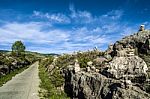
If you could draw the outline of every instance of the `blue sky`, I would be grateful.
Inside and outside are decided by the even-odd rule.
[[[144,24],[148,30],[150,27],[150,5],[149,7],[150,1],[148,0],[0,0],[0,49],[10,50],[12,43],[18,40],[23,41],[26,46],[27,50],[40,52],[43,53],[68,53],[81,50],[82,51],[93,49],[96,45],[101,51],[107,49],[108,45],[122,38],[127,35],[134,34],[132,33],[137,32],[140,24]]]

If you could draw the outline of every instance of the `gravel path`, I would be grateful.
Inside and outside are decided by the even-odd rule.
[[[16,76],[12,78],[13,79],[9,81],[1,87],[0,88],[0,99],[39,99],[38,94],[39,86],[38,88],[39,84],[40,80],[39,81],[38,72],[38,62],[36,62],[27,69],[21,73],[16,75]]]

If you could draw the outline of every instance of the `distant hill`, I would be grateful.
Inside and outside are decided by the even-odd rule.
[[[0,50],[0,52],[5,52],[3,53],[7,52],[11,52],[7,50]]]
[[[26,54],[30,54],[35,55],[40,57],[47,56],[59,56],[59,54],[51,53],[45,54],[37,52],[27,51],[26,50]],[[7,50],[0,50],[0,53],[3,53],[10,54],[11,51]]]

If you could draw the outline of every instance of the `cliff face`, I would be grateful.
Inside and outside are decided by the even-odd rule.
[[[99,69],[99,73],[96,69],[93,69],[93,66],[89,67],[86,68],[86,70],[81,68],[80,71],[75,71],[77,67],[73,65],[64,70],[65,78],[65,90],[71,98],[76,99],[149,99],[150,95],[147,90],[149,88],[144,86],[149,86],[148,72],[148,68],[147,63],[143,59],[139,57],[139,54],[149,55],[149,43],[150,31],[146,30],[145,31],[141,31],[136,34],[126,37],[121,40],[116,42],[113,46],[113,47],[106,51],[106,54],[111,55],[112,57],[113,58],[109,61],[105,62],[102,67],[100,64],[98,68]]]
[[[115,59],[111,62],[110,62],[106,68],[102,73],[81,71],[77,72],[74,72],[74,67],[68,67],[67,71],[65,73],[65,89],[68,94],[74,99],[148,99],[148,96],[150,99],[150,95],[144,91],[144,89],[137,86],[136,84],[142,85],[146,80],[147,74],[146,75],[147,66],[145,62],[140,58],[136,56],[134,57],[133,55],[132,59],[136,58],[136,60],[132,60],[128,61],[128,59],[121,57],[123,58],[113,58]],[[120,64],[124,61],[129,63],[124,64]],[[137,60],[140,61],[135,64],[134,64]],[[122,61],[121,63],[119,62]]]

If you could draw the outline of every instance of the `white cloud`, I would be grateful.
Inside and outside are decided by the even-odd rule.
[[[77,12],[74,6],[75,5],[70,4],[69,9],[71,11],[70,15],[69,15],[71,19],[73,19],[74,22],[79,23],[91,23],[89,22],[93,21],[93,17],[91,13],[87,11],[83,11],[77,10]]]
[[[137,32],[137,28],[135,27],[125,27],[122,32],[121,34],[123,37],[126,36],[130,35],[136,32]],[[136,26],[138,26],[137,24]]]
[[[67,40],[69,35],[69,33],[65,32],[67,31],[56,29],[58,30],[51,30],[51,29],[47,31],[42,31],[43,27],[45,27],[44,23],[29,22],[31,23],[9,23],[1,27],[0,28],[0,34],[1,40],[0,38],[0,43],[11,44],[17,40],[21,40],[25,42],[32,43],[34,47],[34,44],[40,46],[42,44],[44,45],[48,44],[46,45],[54,44],[59,42],[63,42]]]
[[[104,18],[111,19],[113,20],[117,20],[120,19],[123,14],[123,11],[121,10],[113,10],[109,12],[108,12],[100,17]]]
[[[74,5],[70,5],[69,8],[70,12],[71,11],[69,15],[67,16],[63,13],[45,13],[38,11],[33,11],[33,15],[34,17],[38,17],[42,19],[47,19],[52,22],[55,23],[55,22],[62,23],[68,23],[72,22],[73,24],[73,22],[80,23],[91,23],[89,22],[93,21],[93,17],[91,13],[87,11],[82,11],[78,10],[76,11],[74,7]]]
[[[120,31],[120,26],[122,25],[119,25],[120,23],[115,22],[117,23],[111,22],[113,23],[106,24],[102,26],[103,31],[106,33],[113,33],[118,31],[119,29]]]
[[[108,25],[108,22],[112,22],[117,21],[123,16],[123,11],[121,10],[113,10],[109,12],[108,12],[105,14],[98,16],[91,15],[93,14],[91,13],[90,12],[85,10],[81,11],[82,10],[76,10],[73,4],[70,4],[69,7],[70,13],[67,15],[63,13],[45,13],[38,11],[33,11],[33,15],[34,17],[38,17],[42,19],[48,19],[50,22],[55,23],[59,23],[72,24],[76,23],[74,24],[93,24],[91,25],[100,24],[105,24],[107,23]]]
[[[35,16],[41,18],[47,19],[51,22],[56,23],[70,23],[70,19],[65,15],[60,13],[48,14],[50,13],[44,13],[37,11],[33,11],[33,16]]]
[[[33,15],[38,16],[42,15],[41,14],[39,11],[33,11]]]
[[[93,29],[92,32],[101,33],[102,31],[103,30],[99,27],[97,27]]]
[[[145,29],[150,28],[150,24],[147,20],[146,22],[144,22],[138,25],[144,24],[142,25],[145,25]]]

